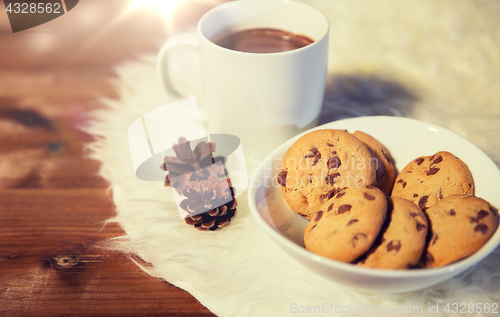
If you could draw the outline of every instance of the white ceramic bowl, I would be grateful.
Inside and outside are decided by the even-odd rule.
[[[496,232],[486,244],[476,253],[462,260],[440,268],[431,269],[389,270],[364,268],[326,258],[306,250],[303,243],[303,229],[309,222],[293,212],[284,201],[276,178],[282,158],[287,150],[302,134],[287,141],[270,154],[253,175],[248,192],[250,209],[257,221],[274,240],[295,259],[312,271],[342,285],[358,290],[381,293],[407,292],[433,285],[448,279],[475,265],[490,254],[500,243],[500,229]],[[350,133],[358,130],[371,134],[388,148],[395,160],[397,169],[400,170],[408,163],[419,156],[430,155],[442,150],[448,151],[456,155],[467,164],[474,178],[476,189],[476,196],[486,199],[495,207],[500,207],[500,196],[497,192],[500,188],[500,171],[494,162],[476,146],[462,137],[444,128],[431,124],[407,118],[377,116],[379,117],[364,117],[342,120],[326,124],[312,129],[347,129]]]

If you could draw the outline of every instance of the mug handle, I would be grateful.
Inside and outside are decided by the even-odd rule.
[[[174,96],[185,97],[180,94],[173,86],[172,81],[169,70],[169,65],[168,54],[170,50],[179,47],[186,47],[194,49],[199,51],[199,38],[197,33],[191,32],[182,33],[175,35],[169,39],[167,41],[162,47],[159,52],[157,62],[157,72],[161,83],[168,93]]]

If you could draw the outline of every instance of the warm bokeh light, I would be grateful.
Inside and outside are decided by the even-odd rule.
[[[168,18],[170,15],[174,7],[177,3],[181,1],[182,0],[133,0],[131,7],[131,8],[135,8],[144,7],[150,8],[159,12],[163,15],[164,18]]]

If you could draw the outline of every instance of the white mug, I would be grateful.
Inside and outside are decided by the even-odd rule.
[[[168,40],[160,51],[158,59],[158,72],[164,87],[172,94],[178,95],[170,78],[168,53],[176,47],[185,46],[198,50],[200,58],[202,105],[206,118],[208,132],[232,134],[240,138],[248,168],[253,170],[275,148],[288,139],[316,124],[323,100],[327,72],[328,40],[329,24],[327,19],[319,10],[300,2],[284,0],[240,0],[219,5],[206,13],[199,21],[196,33],[184,33],[176,35]],[[309,37],[315,42],[294,50],[274,53],[248,53],[225,48],[213,43],[231,33],[252,28],[274,28]]]

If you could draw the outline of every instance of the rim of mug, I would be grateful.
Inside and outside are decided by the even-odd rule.
[[[318,9],[310,5],[298,1],[282,0],[239,0],[237,1],[232,1],[216,6],[205,13],[201,18],[197,26],[197,32],[201,38],[202,41],[206,42],[215,47],[224,51],[228,51],[237,54],[243,54],[265,56],[271,56],[294,54],[300,51],[305,50],[318,45],[323,40],[328,37],[330,26],[328,18]],[[322,35],[316,40],[310,44],[296,49],[281,52],[261,53],[246,52],[229,49],[221,46],[215,43],[207,37],[202,30],[202,26],[206,19],[212,14],[219,11],[224,10],[228,7],[233,7],[246,4],[247,3],[263,3],[268,4],[272,2],[279,3],[297,5],[307,8],[318,13],[318,15],[322,17],[326,23],[326,27]]]

